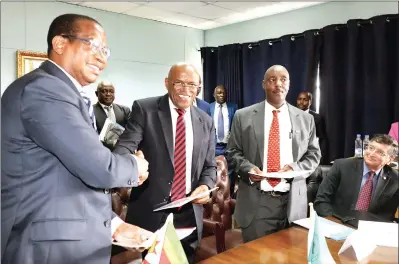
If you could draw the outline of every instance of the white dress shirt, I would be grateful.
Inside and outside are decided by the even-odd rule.
[[[124,221],[117,216],[115,216],[111,221],[111,236],[114,234],[117,229]],[[81,91],[82,87],[77,81],[75,78],[74,78],[69,74],[61,67],[51,60],[48,60],[52,63],[58,67],[61,71],[65,73],[65,74],[72,82],[79,91]]]
[[[280,168],[288,164],[293,163],[292,144],[292,127],[289,113],[288,108],[286,102],[278,109],[275,108],[266,101],[265,105],[264,140],[264,148],[263,171],[266,172],[267,170],[268,144],[268,139],[273,117],[272,110],[279,110],[278,116],[280,137]],[[266,180],[261,180],[261,189],[264,191],[273,191],[286,192],[290,190],[290,185],[283,179],[280,180],[282,181],[273,188]]]
[[[192,164],[193,142],[193,129],[191,117],[190,107],[185,110],[185,112],[184,116],[186,135],[186,194],[190,193],[191,191],[191,178]],[[173,146],[175,146],[176,129],[178,114],[176,110],[177,108],[173,103],[171,99],[169,97],[169,103],[171,115],[173,135]]]
[[[224,137],[221,141],[219,140],[221,139],[217,138],[218,143],[228,143],[229,133],[230,135],[229,128],[229,123],[228,108],[226,103],[223,103],[222,106],[222,111],[224,126]],[[220,109],[220,104],[216,103],[215,106],[214,116],[213,116],[215,128],[216,128],[216,135],[218,135],[218,120]]]

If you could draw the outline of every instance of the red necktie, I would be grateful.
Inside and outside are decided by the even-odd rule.
[[[267,165],[267,172],[276,172],[280,170],[280,140],[279,125],[278,116],[279,110],[273,110],[273,117],[271,126],[269,134],[268,144]],[[267,178],[268,183],[273,187],[280,183],[281,179],[273,178]]]
[[[176,109],[178,115],[176,127],[175,143],[174,154],[174,166],[175,174],[173,180],[171,195],[171,200],[174,201],[186,197],[186,136],[184,116],[185,111],[180,109]]]
[[[369,207],[371,201],[373,188],[373,178],[375,174],[373,171],[370,171],[369,173],[369,177],[368,177],[359,194],[356,206],[356,210],[362,210],[367,211]]]

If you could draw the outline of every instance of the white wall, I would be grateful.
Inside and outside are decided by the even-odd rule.
[[[331,24],[336,24],[345,23],[350,19],[366,19],[377,15],[386,14],[398,14],[398,2],[376,2],[330,2],[271,16],[230,25],[210,30],[205,31],[205,46],[217,46],[234,43],[242,43],[263,40],[263,39],[276,38],[287,34],[300,33],[306,30],[321,28]]]
[[[98,20],[103,26],[107,34],[108,44],[111,49],[111,57],[107,67],[98,80],[108,79],[114,83],[116,88],[116,98],[114,102],[130,106],[134,100],[150,96],[162,95],[167,92],[163,82],[171,65],[177,62],[185,61],[201,67],[201,57],[197,49],[204,45],[204,35],[203,31],[114,13],[57,2],[1,2],[1,93],[5,90],[10,83],[16,79],[16,50],[27,50],[41,52],[46,52],[47,48],[46,38],[49,25],[56,16],[66,13],[77,13],[90,16]],[[93,101],[97,101],[94,92],[97,84],[91,84],[87,91]]]

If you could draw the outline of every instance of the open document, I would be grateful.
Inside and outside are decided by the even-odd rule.
[[[198,194],[193,196],[186,197],[172,202],[155,209],[154,210],[154,211],[167,210],[165,209],[177,208],[181,207],[186,204],[198,198],[204,197],[205,196],[217,189],[220,187],[216,187],[214,188],[209,190]]]
[[[313,170],[304,170],[300,171],[296,171],[278,172],[263,172],[262,174],[250,173],[250,174],[263,177],[270,178],[291,179],[289,178],[293,178],[300,177],[306,178],[313,173]]]
[[[100,141],[112,146],[116,143],[119,137],[124,131],[126,129],[117,123],[112,121],[108,118],[106,118],[104,125],[100,133],[99,137]]]

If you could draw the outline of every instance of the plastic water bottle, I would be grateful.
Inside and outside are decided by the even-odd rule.
[[[365,135],[363,142],[363,156],[368,147],[369,143],[369,135]]]
[[[363,148],[361,136],[362,135],[358,134],[357,135],[355,142],[355,157],[362,157]]]

